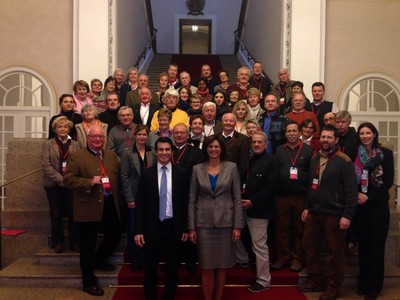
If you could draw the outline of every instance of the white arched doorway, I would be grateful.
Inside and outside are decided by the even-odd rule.
[[[393,149],[395,164],[395,183],[400,183],[398,168],[399,156],[400,140],[399,136],[400,132],[400,82],[395,77],[383,72],[364,72],[353,77],[342,91],[340,95],[340,109],[348,110],[352,116],[352,125],[356,128],[363,122],[369,121],[375,125],[379,132],[379,139],[382,144],[390,144]]]
[[[55,110],[53,108],[56,96],[55,92],[49,80],[41,73],[27,66],[11,66],[0,70],[0,184],[5,184],[6,154],[9,141],[14,138],[46,138],[50,112]],[[2,208],[6,190],[2,188],[0,194]]]

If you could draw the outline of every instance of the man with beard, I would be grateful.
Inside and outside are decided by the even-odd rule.
[[[311,159],[309,185],[307,193],[305,209],[302,214],[302,219],[305,223],[304,230],[303,244],[306,255],[308,279],[298,287],[301,292],[314,292],[323,291],[319,300],[333,300],[339,298],[341,294],[341,287],[344,279],[345,263],[345,241],[346,231],[349,227],[357,206],[358,194],[358,188],[353,164],[349,157],[340,151],[338,146],[339,134],[336,128],[330,124],[322,129],[320,138],[321,150]],[[324,275],[321,269],[320,253],[319,248],[323,235],[325,236],[330,254],[328,265],[328,281],[325,289]]]

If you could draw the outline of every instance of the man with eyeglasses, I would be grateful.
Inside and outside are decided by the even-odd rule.
[[[324,115],[324,123],[325,127],[327,125],[334,125],[335,127],[335,116],[336,114],[332,112],[329,112]]]
[[[119,166],[116,153],[103,149],[105,141],[105,133],[101,127],[94,125],[89,130],[87,138],[87,147],[73,153],[68,157],[67,170],[64,176],[64,185],[74,191],[73,215],[74,221],[78,223],[80,244],[80,264],[82,275],[83,290],[93,296],[104,296],[104,290],[98,286],[97,278],[94,273],[94,269],[105,271],[114,271],[116,267],[106,261],[111,256],[119,241],[121,233],[119,222],[121,215],[118,187]],[[96,251],[96,240],[99,232],[103,232],[103,238]]]

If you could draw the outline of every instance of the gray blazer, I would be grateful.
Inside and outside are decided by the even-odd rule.
[[[43,183],[44,187],[52,187],[63,183],[63,175],[60,173],[61,165],[60,153],[55,141],[56,137],[46,141],[42,145],[41,160],[43,172]],[[70,153],[80,149],[78,142],[71,140],[70,149]]]
[[[191,179],[188,210],[188,229],[192,230],[198,227],[209,228],[215,227],[220,228],[232,227],[241,229],[244,225],[243,215],[241,201],[241,190],[239,174],[236,164],[228,161],[222,161],[220,171],[214,192],[212,191],[207,168],[207,162],[202,163],[194,166]]]

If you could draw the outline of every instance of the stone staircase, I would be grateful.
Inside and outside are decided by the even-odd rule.
[[[155,54],[148,68],[145,72],[149,77],[149,86],[152,91],[157,90],[158,86],[158,75],[163,72],[167,71],[169,63],[171,62],[172,55],[168,54]],[[230,76],[230,83],[236,82],[236,77],[237,71],[241,66],[240,62],[235,55],[221,55],[219,56],[222,66],[222,68],[228,72]],[[198,74],[191,74],[192,80],[198,76]]]

